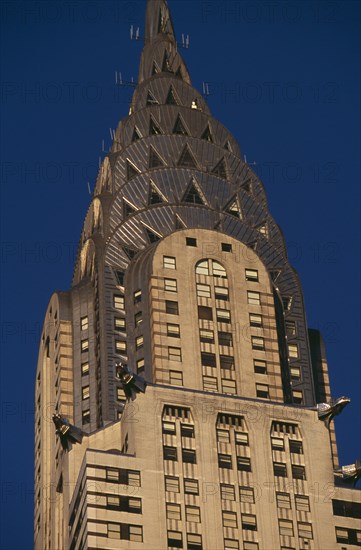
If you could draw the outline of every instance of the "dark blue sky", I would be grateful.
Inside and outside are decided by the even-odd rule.
[[[249,163],[256,162],[255,171],[260,175],[267,192],[271,213],[284,231],[291,261],[301,276],[309,326],[321,329],[325,338],[333,395],[349,395],[353,402],[336,421],[341,464],[351,464],[360,454],[360,314],[360,81],[360,2],[338,1],[283,2],[223,0],[169,1],[177,34],[189,33],[191,48],[183,53],[196,88],[201,89],[203,80],[209,83],[211,112],[233,133]],[[93,187],[103,140],[110,147],[109,128],[115,128],[119,120],[127,115],[130,91],[114,87],[114,71],[121,71],[124,79],[136,78],[142,44],[129,41],[129,25],[144,26],[145,1],[2,1],[2,5],[2,165],[1,184],[2,212],[2,318],[1,331],[2,365],[1,427],[2,433],[1,496],[3,532],[0,550],[27,550],[32,548],[33,482],[33,390],[39,338],[46,306],[52,291],[69,289],[78,239],[90,199],[87,182]]]

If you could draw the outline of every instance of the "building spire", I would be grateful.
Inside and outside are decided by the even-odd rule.
[[[166,0],[147,0],[146,20],[145,29],[145,43],[152,42],[160,35],[167,35],[175,44],[175,35],[170,13]]]
[[[146,18],[145,27],[145,42],[140,64],[138,82],[139,84],[155,75],[159,73],[166,73],[175,75],[190,84],[190,78],[185,64],[178,52],[174,29],[168,5],[166,0],[147,0]]]

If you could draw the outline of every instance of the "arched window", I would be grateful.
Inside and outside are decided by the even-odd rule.
[[[207,259],[199,261],[196,265],[196,275],[212,275],[215,277],[223,278],[227,278],[226,270],[218,261]]]

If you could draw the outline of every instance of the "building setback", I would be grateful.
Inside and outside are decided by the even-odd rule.
[[[238,144],[227,130],[212,117],[203,96],[192,87],[187,68],[178,51],[166,0],[148,0],[144,44],[138,78],[128,116],[119,123],[109,154],[104,158],[83,228],[71,290],[53,294],[46,312],[36,375],[35,466],[35,550],[95,549],[154,550],[181,548],[192,550],[352,549],[361,546],[360,491],[353,489],[358,464],[340,470],[331,416],[322,419],[317,403],[331,403],[325,350],[319,332],[307,328],[300,280],[288,261],[283,235],[269,212],[263,185],[241,156]],[[51,414],[60,414],[57,432]],[[133,379],[119,364],[137,376]]]

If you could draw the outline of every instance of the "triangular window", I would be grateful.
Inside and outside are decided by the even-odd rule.
[[[176,122],[173,129],[173,134],[182,135],[188,135],[188,133],[181,119],[180,115],[177,116]]]
[[[271,278],[273,282],[276,282],[279,277],[281,273],[281,271],[279,270],[271,270],[270,272]]]
[[[236,197],[234,197],[230,203],[226,206],[225,210],[227,213],[239,218],[242,218],[242,215],[241,210],[239,206],[238,201]]]
[[[186,225],[180,217],[180,216],[176,214],[175,221],[175,229],[183,229],[187,227]]]
[[[268,237],[268,228],[267,223],[265,223],[256,227],[256,228],[263,236]]]
[[[135,126],[134,129],[132,137],[132,142],[134,142],[142,138],[141,137],[141,136],[138,129]]]
[[[195,184],[195,183],[194,179],[192,179],[182,199],[182,203],[183,202],[194,204],[200,204],[204,205],[206,203],[205,202],[201,196],[201,195]]]
[[[229,141],[227,140],[224,146],[224,148],[230,152],[232,152],[232,149]]]
[[[252,191],[252,189],[251,180],[248,180],[241,185],[242,189],[244,189],[247,193],[251,193]]]
[[[158,65],[157,66],[156,62],[153,62],[152,72],[152,76],[159,73],[160,71]]]
[[[162,72],[173,72],[171,69],[169,59],[169,55],[167,51],[165,51],[163,59],[162,70]]]
[[[159,135],[162,133],[158,125],[157,125],[152,117],[150,117],[149,131],[149,135]]]
[[[125,200],[123,200],[123,207],[124,217],[128,217],[130,215],[135,213],[136,211],[136,209],[129,203]]]
[[[258,245],[257,241],[253,241],[253,242],[247,244],[247,246],[255,251],[257,249],[257,245]]]
[[[200,138],[209,142],[213,142],[213,140],[210,129],[209,124],[208,124],[206,128],[202,134]]]
[[[149,193],[148,204],[150,205],[157,204],[165,202],[163,197],[152,181],[150,183],[149,189]]]
[[[158,102],[150,91],[148,91],[146,105],[156,105],[160,104]]]
[[[177,73],[175,73],[177,77],[182,78],[183,78],[181,67],[180,65],[179,67],[176,72]]]
[[[156,168],[162,166],[164,166],[164,164],[162,160],[152,146],[150,147],[149,156],[149,168]]]
[[[197,165],[195,159],[188,146],[189,145],[186,145],[183,150],[179,160],[178,162],[178,166],[182,167],[191,168],[197,168]]]
[[[132,178],[136,176],[140,173],[135,167],[129,160],[126,161],[127,179],[128,181],[132,179]]]
[[[146,226],[144,224],[144,229],[147,235],[149,242],[152,243],[159,241],[161,238],[161,236]]]
[[[171,105],[176,105],[178,104],[175,98],[174,92],[172,87],[170,87],[166,100],[166,104]]]
[[[130,260],[137,254],[137,250],[128,247],[122,246],[123,250],[127,256]]]
[[[227,179],[227,175],[226,166],[224,158],[222,158],[211,171],[211,173],[224,179]]]

